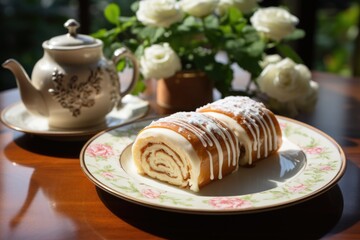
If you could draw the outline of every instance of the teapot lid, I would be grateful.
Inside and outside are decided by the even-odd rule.
[[[74,47],[79,46],[88,45],[96,43],[96,40],[92,37],[87,35],[79,34],[78,35],[77,30],[80,26],[80,25],[77,21],[73,19],[69,19],[64,23],[64,27],[68,28],[68,33],[66,34],[54,37],[47,41],[47,45],[50,47]]]

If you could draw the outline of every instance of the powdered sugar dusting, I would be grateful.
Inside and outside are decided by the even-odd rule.
[[[178,123],[179,120],[192,125],[197,126],[203,126],[209,131],[218,133],[222,132],[221,127],[216,121],[210,118],[210,117],[200,113],[194,112],[179,112],[160,119],[155,122],[169,122],[174,124]],[[184,126],[180,126],[180,131],[184,131]]]
[[[201,107],[197,110],[201,110],[205,108],[208,108],[212,110],[220,110],[224,112],[232,113],[236,116],[249,116],[262,115],[264,108],[265,110],[265,105],[262,103],[256,101],[248,97],[238,96],[230,96],[225,98],[206,105],[202,107]]]
[[[265,158],[268,155],[269,151],[277,149],[277,136],[274,123],[269,114],[264,104],[256,101],[248,97],[240,96],[230,96],[225,98],[206,105],[197,109],[198,112],[209,112],[213,111],[222,113],[226,115],[232,116],[240,124],[244,124],[241,127],[247,128],[253,140],[253,144],[252,149],[248,149],[248,151],[256,151],[256,157],[259,159],[261,156],[261,148],[263,148]],[[248,164],[252,164],[252,158],[249,154]],[[263,142],[260,138],[260,131],[263,136]]]

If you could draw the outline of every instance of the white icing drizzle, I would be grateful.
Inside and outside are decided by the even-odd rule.
[[[268,148],[270,152],[271,151],[274,150],[273,145],[273,141],[270,137],[272,136],[271,130],[269,125],[267,124],[266,123],[267,123],[265,119],[266,118],[261,119],[265,122],[265,124],[267,132],[268,135],[270,139],[269,140],[268,142],[269,144]],[[268,119],[269,119],[268,114],[269,113],[265,113],[265,114],[267,118]],[[273,125],[271,122],[270,125]]]
[[[274,134],[273,135],[274,140],[273,138],[273,149],[277,149],[278,147],[277,135],[276,132],[274,123],[268,113],[266,113],[266,115],[271,125],[271,130]]]
[[[214,178],[213,162],[213,159],[211,154],[208,150],[207,152],[209,157],[210,169],[210,179],[213,180]]]
[[[212,132],[210,128],[209,130],[206,126],[201,125],[197,126],[205,130],[204,132],[207,132],[210,136],[210,137],[215,145],[219,155],[218,156],[219,166],[219,170],[218,179],[222,179],[222,168],[224,161],[224,155],[220,143]],[[228,155],[230,155],[229,149],[228,147],[228,143],[226,143],[228,152]]]
[[[251,126],[246,120],[245,124],[250,131],[251,134],[253,138],[253,142],[252,146],[251,146],[254,151],[257,151],[258,147],[258,142],[256,137],[256,133],[254,131],[253,127],[251,127]],[[248,154],[249,158],[248,163],[251,164],[252,164],[252,154]]]
[[[168,121],[176,125],[180,126],[181,131],[185,131],[183,130],[186,129],[192,132],[199,138],[202,143],[204,147],[211,146],[213,145],[212,141],[205,135],[204,135],[202,131],[201,131],[196,127],[192,125],[185,121],[178,119],[173,116],[169,116],[168,119],[161,119],[158,121]],[[188,137],[190,137],[189,135]]]
[[[201,142],[204,147],[210,146],[210,147],[215,145],[218,153],[219,168],[218,179],[222,179],[222,170],[224,162],[224,154],[220,142],[215,135],[215,133],[220,136],[225,144],[228,158],[227,159],[228,167],[232,163],[235,167],[237,164],[237,162],[240,151],[239,147],[238,140],[234,135],[232,138],[230,131],[224,127],[214,119],[210,117],[200,113],[194,112],[179,112],[164,118],[158,120],[150,125],[150,126],[158,122],[165,122],[173,124],[179,126],[179,133],[186,130],[192,132]],[[210,161],[210,177],[213,181],[214,177],[213,167],[214,165],[214,160],[211,155],[210,151],[207,151]]]
[[[230,141],[230,147],[233,151],[232,150],[232,159],[231,157],[229,153],[228,156],[228,166],[232,165],[231,164],[236,167],[237,161],[236,153],[240,151],[238,141],[238,137],[237,139],[234,135],[235,142],[234,144],[234,141]],[[232,139],[232,136],[231,136],[229,131],[224,131],[224,132],[226,135],[226,139]],[[229,150],[227,151],[231,153],[231,150]],[[231,158],[232,160],[231,162]]]
[[[266,129],[267,124],[263,122],[263,118],[261,118],[257,115],[253,116],[259,123],[262,131],[264,135],[264,141],[263,145],[264,149],[264,152],[265,158],[268,154],[268,138],[267,134],[268,136]],[[260,156],[260,151],[258,151],[258,159]]]
[[[206,108],[212,110],[217,110],[221,112],[226,112],[234,114],[235,118],[242,117],[243,121],[244,122],[240,123],[245,125],[249,131],[252,137],[253,141],[252,149],[248,149],[256,152],[256,157],[259,159],[261,156],[261,147],[265,148],[264,149],[264,155],[266,158],[271,150],[277,149],[277,134],[275,129],[275,125],[273,121],[267,112],[265,106],[261,103],[251,99],[249,97],[237,96],[230,96],[212,103],[210,103],[196,110],[199,111]],[[249,154],[248,164],[252,164],[252,154]],[[261,143],[260,134],[260,130],[264,136],[263,140],[264,140],[263,144]],[[268,120],[266,122],[265,116]]]

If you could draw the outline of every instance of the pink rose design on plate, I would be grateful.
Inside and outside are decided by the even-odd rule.
[[[113,150],[111,146],[103,144],[93,144],[88,147],[87,152],[90,156],[94,157],[98,157],[107,158],[113,155]]]
[[[321,147],[308,147],[310,148],[305,148],[305,152],[309,154],[320,154],[325,150]]]
[[[141,190],[141,194],[145,197],[151,199],[155,199],[159,197],[161,193],[158,191],[153,189],[147,188],[145,188]]]
[[[102,174],[105,178],[109,179],[113,179],[116,177],[110,172],[103,172]]]
[[[279,122],[279,125],[281,129],[285,129],[287,127],[287,123],[281,122]]]
[[[298,184],[300,185],[297,185],[289,187],[289,191],[294,192],[292,193],[300,192],[304,191],[306,188],[307,187],[303,184]]]
[[[331,171],[332,169],[332,167],[328,165],[323,165],[325,166],[321,166],[320,169],[322,171]]]
[[[216,208],[221,209],[231,209],[248,208],[252,206],[252,203],[249,201],[244,200],[240,198],[232,197],[216,197],[209,200],[209,204]]]

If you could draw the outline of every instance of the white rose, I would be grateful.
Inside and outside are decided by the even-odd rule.
[[[295,100],[295,104],[299,110],[308,111],[306,112],[312,111],[315,106],[318,99],[318,93],[319,87],[318,83],[314,81],[310,81],[310,87],[308,91],[304,96],[299,98]]]
[[[267,65],[276,63],[281,61],[282,60],[281,56],[277,54],[272,54],[274,55],[266,55],[260,63],[260,66],[263,68],[265,68]]]
[[[218,5],[218,9],[217,9],[219,14],[222,15],[226,13],[230,7],[235,7],[245,14],[249,13],[254,9],[258,7],[258,3],[257,5],[258,0],[220,0],[219,4]]]
[[[217,6],[219,1],[220,0],[181,0],[179,3],[182,10],[192,16],[199,17],[203,17],[207,16],[213,12]]]
[[[250,19],[253,26],[257,31],[262,33],[268,38],[273,40],[278,41],[290,34],[295,30],[295,25],[299,22],[298,18],[292,15],[286,10],[282,8],[276,7],[267,7],[269,8],[258,9]]]
[[[180,60],[178,56],[169,45],[167,42],[162,44],[155,44],[149,47],[144,50],[144,55],[140,59],[140,68],[141,72],[145,78],[157,78],[155,79],[166,78],[174,75],[177,71],[181,70],[181,64]]]
[[[179,8],[177,4],[176,0],[143,0],[139,2],[139,7],[136,13],[137,19],[145,25],[149,26],[162,27],[168,27],[172,24],[179,21],[183,19],[183,12]]]
[[[260,75],[257,81],[259,86],[260,90],[265,93],[270,97],[274,98],[280,102],[286,102],[294,100],[308,93],[310,86],[311,74],[309,70],[305,65],[301,64],[295,64],[290,58],[286,58],[277,63],[267,65]]]
[[[219,2],[216,10],[219,15],[224,15],[228,10],[231,6],[235,6],[233,4],[234,0],[220,0]]]

